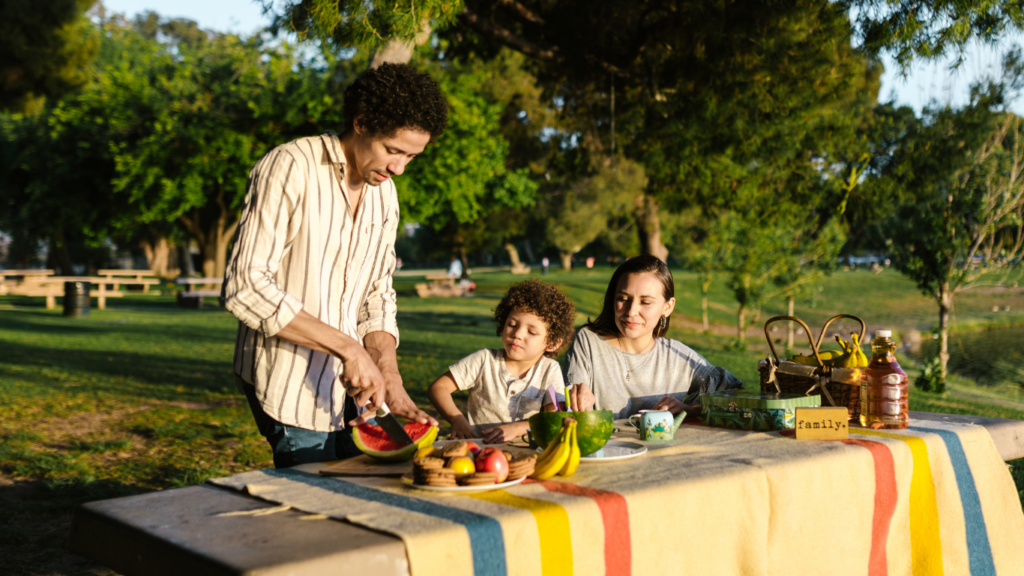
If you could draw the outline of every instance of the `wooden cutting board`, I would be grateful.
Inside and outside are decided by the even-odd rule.
[[[361,455],[338,462],[319,471],[320,475],[344,477],[374,476],[399,477],[412,471],[412,461],[397,463],[388,463],[375,460],[365,454]]]

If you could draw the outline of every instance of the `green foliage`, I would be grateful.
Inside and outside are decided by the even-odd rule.
[[[494,72],[493,68],[480,62],[432,61],[425,68],[439,84],[449,103],[449,125],[444,134],[409,166],[405,177],[397,181],[404,219],[429,225],[438,230],[451,223],[468,224],[495,210],[523,208],[533,203],[537,185],[529,178],[527,168],[507,169],[506,162],[509,146],[499,129],[499,120],[507,103],[490,96],[486,87]]]
[[[89,77],[89,64],[96,55],[99,42],[99,34],[83,15],[96,0],[49,0],[44,2],[10,1],[0,4],[0,109],[15,112],[39,113],[47,98],[59,97],[84,85]]]
[[[915,386],[926,392],[933,392],[939,394],[946,392],[946,385],[941,368],[941,360],[937,355],[921,364],[921,371],[914,383]]]
[[[384,0],[290,0],[277,6],[270,0],[264,0],[265,10],[279,10],[273,27],[294,32],[301,38],[312,38],[328,41],[342,47],[357,47],[373,51],[393,38],[411,43],[427,27],[445,27],[453,22],[461,7],[461,0],[422,0],[407,3]]]

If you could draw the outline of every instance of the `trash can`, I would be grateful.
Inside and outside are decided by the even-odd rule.
[[[70,281],[64,283],[64,316],[84,317],[89,315],[90,309],[90,296],[91,282]]]

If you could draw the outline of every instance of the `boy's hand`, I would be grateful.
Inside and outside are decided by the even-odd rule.
[[[453,439],[470,439],[476,437],[473,428],[465,417],[461,415],[451,420],[451,430],[450,437]]]
[[[529,428],[528,422],[523,422],[505,424],[482,431],[484,444],[498,444],[510,442],[519,439]]]

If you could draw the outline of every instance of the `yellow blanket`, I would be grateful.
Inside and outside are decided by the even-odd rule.
[[[571,479],[524,483],[509,489],[473,495],[449,495],[411,489],[392,478],[326,478],[304,469],[256,471],[210,481],[312,513],[322,513],[403,538],[413,576],[611,574],[846,574],[859,576],[965,574],[1024,574],[1024,515],[1013,483],[987,432],[981,427],[917,421],[906,431],[851,430],[850,441],[800,441],[780,433],[754,433],[683,425],[670,443],[647,443],[648,454],[616,463],[584,464]],[[619,439],[638,441],[635,433],[618,433]]]

